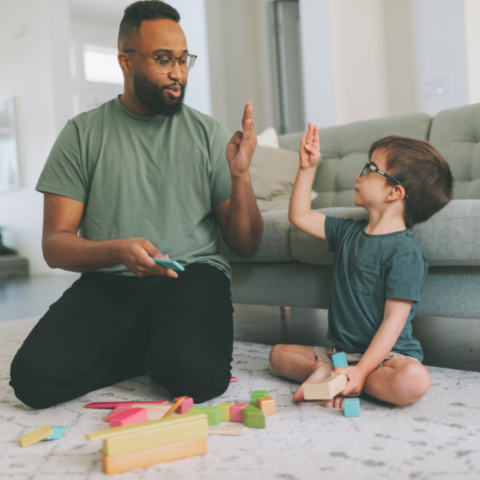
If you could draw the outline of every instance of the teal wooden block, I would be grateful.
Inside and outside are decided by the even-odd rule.
[[[251,404],[246,407],[242,409],[242,423],[246,426],[250,428],[266,428],[266,418],[264,413],[256,407]]]
[[[268,391],[254,391],[252,395],[252,405],[256,407],[257,405],[257,400],[260,398],[264,398],[268,396]]]
[[[63,435],[66,429],[66,427],[56,426],[51,426],[51,427],[53,434],[43,440],[53,440],[60,439]]]
[[[219,424],[222,420],[222,411],[220,407],[212,406],[194,406],[190,408],[189,413],[195,412],[199,412],[207,414],[208,424],[210,426],[215,426]]]
[[[346,367],[348,366],[348,362],[346,356],[344,352],[339,352],[341,353],[334,354],[331,358],[335,369],[336,368],[342,367]]]
[[[359,398],[345,398],[344,401],[344,416],[347,417],[356,417],[360,416],[360,407]]]

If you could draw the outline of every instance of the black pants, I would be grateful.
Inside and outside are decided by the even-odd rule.
[[[207,264],[192,264],[175,279],[153,276],[142,278],[117,276],[97,273],[84,274],[49,310],[34,328],[18,351],[11,365],[11,384],[17,397],[29,407],[44,408],[76,398],[87,393],[148,372],[152,379],[176,396],[191,396],[197,404],[223,394],[229,385],[233,345],[233,313],[229,280],[220,270]]]

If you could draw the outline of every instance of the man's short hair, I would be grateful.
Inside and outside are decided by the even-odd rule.
[[[180,20],[180,16],[177,10],[161,0],[142,0],[134,2],[126,8],[120,24],[118,39],[118,45],[120,50],[121,42],[130,37],[132,37],[138,34],[143,21],[163,19],[169,19],[178,23]]]
[[[406,202],[404,206],[404,218],[407,228],[413,227],[414,223],[419,223],[427,220],[446,205],[453,198],[453,176],[447,162],[439,151],[430,142],[394,135],[381,138],[371,146],[369,153],[370,160],[375,150],[382,150],[386,152],[387,162],[387,173],[402,183],[409,198],[412,207],[415,212],[415,219]],[[395,183],[387,179],[388,184],[395,185]]]

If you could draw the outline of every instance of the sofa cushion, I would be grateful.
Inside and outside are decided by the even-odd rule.
[[[372,144],[379,139],[392,134],[400,135],[422,140],[427,140],[431,122],[431,117],[422,113],[358,122],[346,125],[320,129],[320,147],[322,155],[322,160],[317,169],[313,190],[318,192],[318,196],[312,203],[312,208],[316,209],[330,207],[353,207],[354,189],[357,175],[368,160],[368,152]],[[279,136],[280,147],[298,151],[302,132]]]
[[[442,111],[433,118],[429,140],[444,156],[451,168],[455,180],[454,195],[455,199],[480,199],[480,104],[476,104]]]
[[[246,259],[236,254],[223,243],[222,249],[222,253],[226,256],[230,263],[249,262],[287,262],[295,260],[291,252],[290,233],[290,223],[288,219],[288,213],[285,209],[284,211],[266,212],[262,214],[264,222],[264,232],[257,252],[251,257]]]
[[[418,242],[427,256],[430,266],[480,266],[480,200],[453,200],[443,209],[427,221],[414,227],[413,232]],[[291,241],[293,257],[300,262],[321,265],[333,265],[333,253],[329,252],[327,242],[306,234],[291,226]],[[318,211],[326,214],[338,217],[358,219],[362,218],[369,219],[366,210],[359,208],[326,208]]]

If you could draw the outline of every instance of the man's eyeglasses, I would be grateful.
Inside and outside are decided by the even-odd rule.
[[[159,56],[138,52],[134,50],[128,49],[123,52],[128,53],[129,52],[138,55],[154,58],[158,66],[159,73],[165,74],[172,71],[178,61],[182,72],[187,72],[193,68],[197,55],[187,54],[183,55],[180,57],[175,57],[171,54],[167,54]]]
[[[397,185],[401,186],[405,189],[401,182],[381,170],[375,165],[369,162],[363,168],[359,176],[365,176],[368,171],[372,171],[377,173],[385,177]],[[416,216],[406,191],[405,192],[405,199],[410,210],[413,216],[414,222],[416,222]]]

